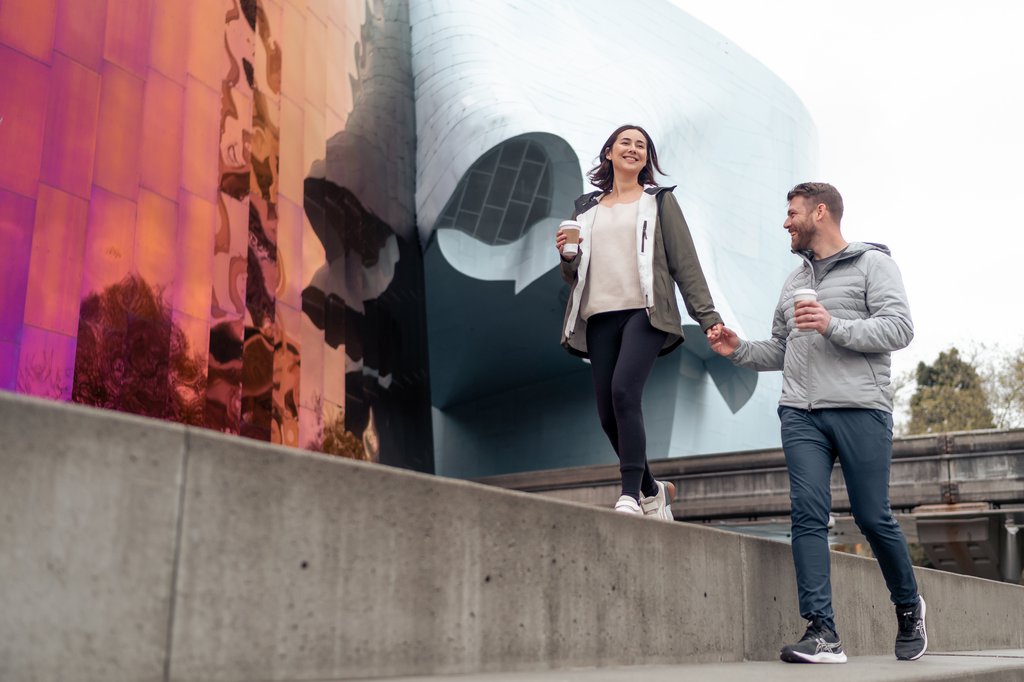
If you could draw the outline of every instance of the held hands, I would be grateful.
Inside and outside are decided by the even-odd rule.
[[[571,261],[575,258],[577,254],[571,254],[568,256],[562,253],[564,247],[566,243],[567,239],[565,232],[560,229],[556,234],[556,239],[555,246],[563,260]],[[581,236],[577,242],[581,245],[584,240]]]
[[[739,345],[739,337],[731,330],[720,323],[709,328],[706,332],[709,343],[713,351],[723,356],[728,356],[735,352]]]
[[[795,316],[794,321],[797,328],[801,330],[811,330],[816,331],[821,334],[825,333],[832,318],[831,314],[818,301],[799,301],[795,307]]]

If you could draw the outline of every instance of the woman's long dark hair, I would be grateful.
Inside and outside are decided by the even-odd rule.
[[[660,167],[655,146],[650,136],[645,129],[637,125],[627,124],[619,127],[611,134],[602,147],[599,157],[599,163],[588,172],[587,176],[591,184],[606,192],[612,190],[614,179],[614,170],[611,162],[606,156],[611,149],[618,137],[623,131],[633,129],[640,131],[645,138],[647,147],[647,162],[638,175],[638,182],[642,185],[657,185],[654,176],[655,171],[664,175],[664,171]]]

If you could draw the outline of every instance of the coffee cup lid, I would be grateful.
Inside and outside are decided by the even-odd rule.
[[[574,227],[579,228],[580,226],[579,222],[575,220],[569,219],[568,220],[564,220],[560,223],[559,228],[569,227]]]
[[[796,289],[793,293],[794,297],[803,295],[804,296],[812,296],[817,297],[817,293],[816,290],[809,288],[802,288]]]

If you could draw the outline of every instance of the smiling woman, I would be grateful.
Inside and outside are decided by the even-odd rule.
[[[723,324],[715,308],[686,222],[670,188],[658,187],[654,175],[660,170],[656,148],[649,134],[640,126],[629,124],[618,127],[603,144],[598,163],[587,176],[599,190],[578,197],[572,217],[580,224],[579,249],[571,254],[565,250],[566,234],[560,229],[556,236],[563,278],[571,285],[563,329],[562,343],[570,353],[590,358],[599,419],[619,459],[622,482],[621,496],[615,505],[617,511],[672,520],[669,504],[675,492],[665,483],[655,480],[649,468],[641,398],[656,358],[682,344],[681,319],[672,283],[677,284],[688,313],[710,338]]]

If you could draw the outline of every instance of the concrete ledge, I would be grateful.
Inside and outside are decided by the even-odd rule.
[[[0,393],[0,628],[0,680],[295,680],[540,670],[577,667],[734,661],[775,658],[779,644],[800,634],[789,546],[693,525],[656,522],[544,497],[318,455],[99,410]],[[919,576],[928,604],[932,649],[1024,648],[1024,588],[921,569]],[[833,555],[838,624],[851,655],[890,654],[896,622],[875,562],[857,556]]]
[[[0,394],[0,680],[162,680],[165,667],[185,440],[185,429],[154,421],[69,405]]]
[[[637,682],[678,682],[682,680],[714,680],[718,682],[802,682],[821,682],[824,678],[830,682],[937,682],[944,679],[953,682],[1021,682],[1024,678],[1024,650],[1010,650],[928,655],[915,662],[900,662],[890,657],[876,656],[851,658],[847,664],[823,667],[819,665],[789,665],[779,661],[706,664],[685,664],[669,666],[645,666],[566,670],[555,672],[468,675],[460,678],[460,682],[504,682],[509,679],[518,682]],[[433,682],[437,677],[402,677],[400,682]]]

